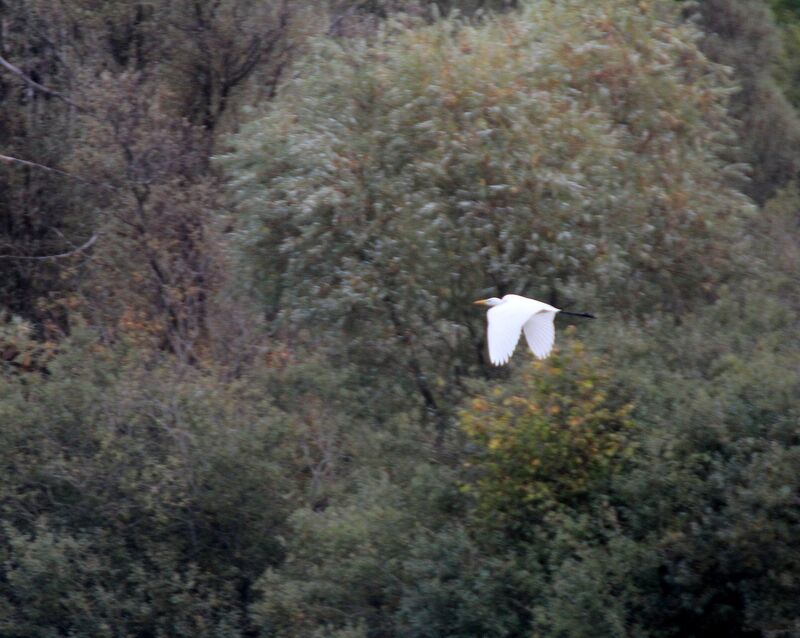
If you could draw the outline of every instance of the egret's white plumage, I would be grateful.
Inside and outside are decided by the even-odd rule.
[[[556,314],[563,311],[546,303],[509,293],[501,299],[495,298],[480,300],[474,303],[491,306],[487,314],[488,324],[487,331],[490,361],[495,365],[502,365],[508,362],[514,351],[519,340],[521,331],[525,335],[527,343],[535,356],[540,359],[546,358],[552,350],[555,338],[554,321]],[[593,316],[581,313],[567,313],[588,317]]]

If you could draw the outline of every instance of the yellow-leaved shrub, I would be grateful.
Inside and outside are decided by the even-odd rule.
[[[631,414],[633,406],[618,394],[608,365],[587,351],[581,342],[571,341],[549,359],[526,365],[511,382],[475,398],[461,416],[462,429],[478,448],[468,462],[468,473],[472,475],[465,489],[475,495],[484,518],[512,528],[521,528],[559,507],[575,505],[591,492],[602,489],[602,485],[630,456],[633,449],[631,434],[635,426]]]

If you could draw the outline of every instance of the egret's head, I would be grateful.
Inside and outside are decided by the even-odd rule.
[[[502,299],[495,297],[484,299],[473,302],[478,305],[483,305],[491,307],[498,305],[502,303]]]

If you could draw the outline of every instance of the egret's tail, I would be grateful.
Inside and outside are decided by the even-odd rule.
[[[572,312],[561,310],[560,313],[566,315],[581,317],[593,319],[595,318],[595,316],[589,313],[580,313]]]

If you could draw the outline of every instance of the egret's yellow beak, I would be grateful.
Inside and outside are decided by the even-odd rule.
[[[474,304],[479,305],[488,305],[488,299],[480,299],[482,300],[477,300],[473,302]]]

